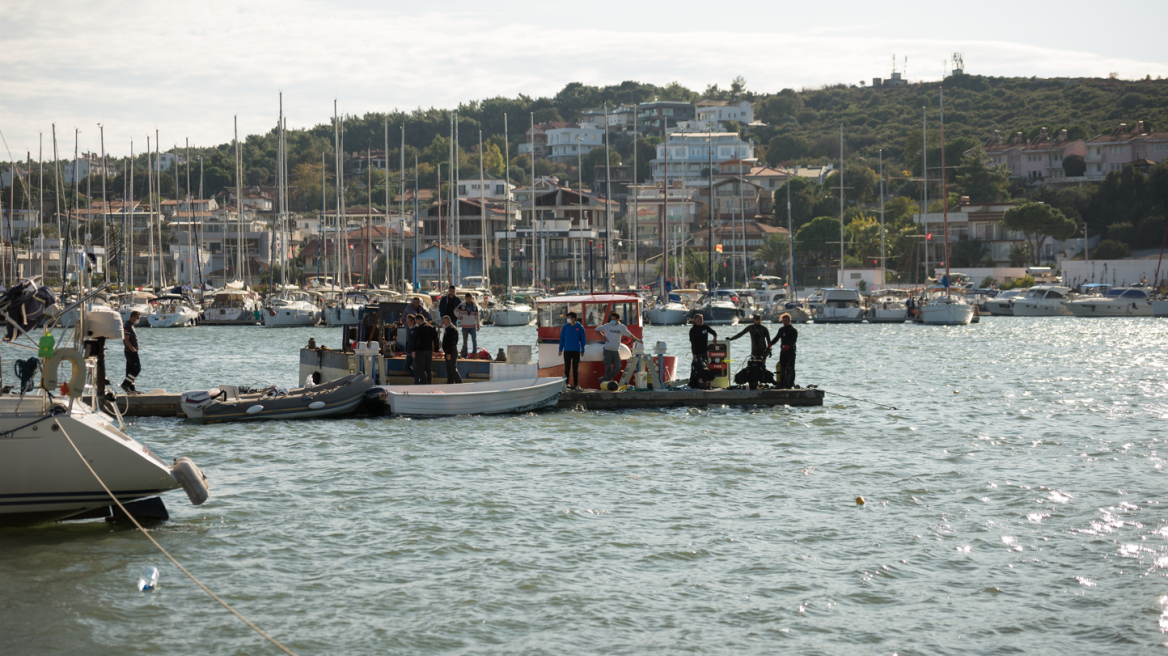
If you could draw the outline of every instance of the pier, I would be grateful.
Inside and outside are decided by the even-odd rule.
[[[560,397],[557,407],[561,409],[614,410],[724,406],[822,406],[825,392],[819,389],[793,389],[789,390],[771,389],[717,389],[713,390],[687,390],[607,392],[595,390],[566,390]],[[125,417],[182,417],[179,407],[180,393],[143,393],[137,395],[119,398],[119,409]]]

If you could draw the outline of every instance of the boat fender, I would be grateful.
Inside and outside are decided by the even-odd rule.
[[[182,457],[175,460],[170,472],[187,494],[193,505],[202,505],[209,497],[209,488],[205,475],[189,457]]]
[[[85,370],[84,361],[80,352],[72,348],[62,348],[56,350],[52,356],[45,361],[42,376],[42,387],[47,390],[53,390],[59,386],[58,375],[58,368],[62,360],[68,361],[73,366],[72,373],[68,382],[68,396],[75,398],[80,398],[84,390]]]
[[[264,409],[262,405],[257,404],[250,407],[246,409],[246,413],[250,415],[254,415],[259,413]]]
[[[317,402],[310,403],[308,407],[311,410],[318,410],[323,409],[326,405],[326,403],[322,401],[315,401]]]

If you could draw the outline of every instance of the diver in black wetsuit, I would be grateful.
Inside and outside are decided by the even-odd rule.
[[[752,324],[748,326],[739,333],[727,339],[731,341],[735,340],[749,332],[752,348],[751,357],[764,362],[771,353],[770,348],[771,340],[769,332],[765,326],[761,323],[761,316],[756,314],[753,318]]]
[[[778,388],[783,389],[789,389],[794,386],[795,372],[796,346],[798,332],[791,324],[791,316],[785,312],[780,318],[783,326],[777,330],[772,345],[777,342],[780,346],[778,373]]]

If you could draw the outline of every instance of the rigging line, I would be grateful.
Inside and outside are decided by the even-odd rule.
[[[897,410],[897,408],[893,406],[890,406],[872,401],[846,395],[836,392],[828,390],[824,390],[825,392],[846,398],[858,401],[869,403],[881,407],[893,410]]]
[[[172,556],[158,543],[124,507],[81,453],[67,433],[59,418],[55,418],[57,425],[76,453],[102,487],[118,507],[151,542],[177,567],[197,585],[221,605],[261,636],[290,656],[297,656],[295,653],[270,636],[246,618],[215,594]]]

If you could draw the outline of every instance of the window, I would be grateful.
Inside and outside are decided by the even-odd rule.
[[[467,193],[467,190],[466,185],[459,185],[458,188],[458,194],[463,195]]]
[[[496,185],[495,188],[495,194],[500,195],[504,194],[504,186],[502,185]]]

